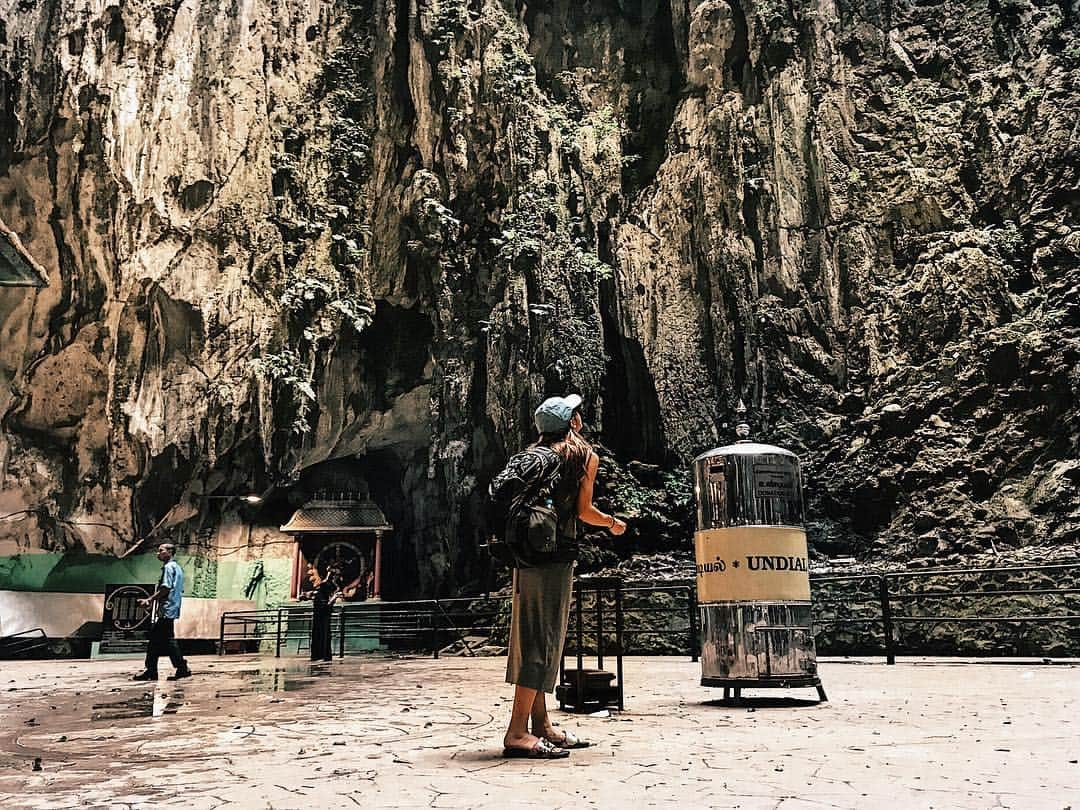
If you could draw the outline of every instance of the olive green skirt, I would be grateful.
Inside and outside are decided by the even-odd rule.
[[[514,587],[506,678],[506,682],[552,693],[559,672],[569,613],[574,563],[569,562],[518,569],[514,571]]]

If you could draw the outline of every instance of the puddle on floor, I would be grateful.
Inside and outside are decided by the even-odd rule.
[[[271,668],[267,667],[215,672],[214,675],[225,677],[266,676],[278,674],[287,675],[298,675],[303,676],[315,674],[325,669],[326,665],[320,662],[312,662],[302,661],[290,664],[284,663]]]
[[[152,692],[144,692],[139,696],[122,700],[92,705],[91,721],[110,721],[151,717],[158,717],[169,714],[175,714],[184,704],[184,691],[177,689],[170,690],[156,690]]]
[[[211,695],[216,699],[237,699],[257,695],[299,691],[317,683],[319,677],[330,675],[321,666],[304,663],[269,668],[217,672],[197,673],[192,680],[185,682],[193,699]],[[131,697],[93,704],[90,718],[92,722],[103,722],[158,717],[177,713],[186,703],[183,688],[157,686],[153,691],[147,689]],[[215,685],[224,681],[225,688],[210,692],[202,692],[200,686],[212,678]]]
[[[215,697],[239,697],[252,694],[269,694],[295,691],[306,688],[316,682],[316,678],[308,677],[307,670],[275,670],[270,672],[265,671],[252,673],[250,678],[245,678],[242,684],[232,689],[221,690],[215,693]]]

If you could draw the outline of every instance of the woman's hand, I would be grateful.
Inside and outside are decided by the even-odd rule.
[[[609,530],[613,535],[618,536],[623,534],[627,528],[626,522],[616,517],[612,516],[612,523]]]

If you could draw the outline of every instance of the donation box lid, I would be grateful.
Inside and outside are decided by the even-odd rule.
[[[801,471],[798,457],[791,451],[772,445],[744,441],[711,450],[700,455],[693,461],[697,507],[697,531],[738,526],[783,526],[803,528],[803,504]]]

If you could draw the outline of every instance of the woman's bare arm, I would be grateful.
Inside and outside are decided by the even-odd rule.
[[[577,508],[578,518],[586,524],[608,528],[614,535],[621,535],[626,529],[626,524],[614,516],[606,514],[597,509],[592,501],[595,478],[599,464],[598,456],[594,453],[590,453],[586,465],[585,475],[579,488],[577,502]]]

